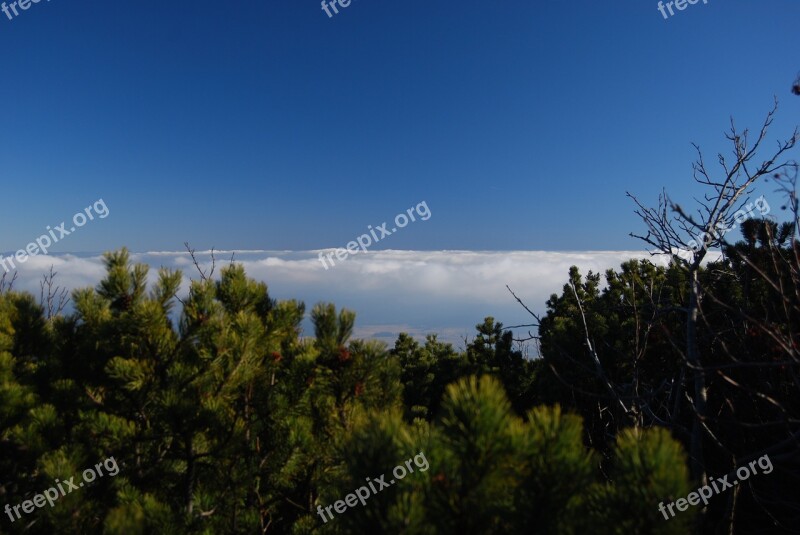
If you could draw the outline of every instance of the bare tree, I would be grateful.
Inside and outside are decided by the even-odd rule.
[[[733,227],[735,222],[734,213],[744,206],[756,182],[763,178],[771,177],[796,164],[790,161],[778,162],[784,154],[795,146],[798,140],[798,129],[786,140],[778,143],[776,149],[765,159],[758,163],[758,156],[776,113],[778,104],[776,99],[756,138],[751,140],[748,130],[738,131],[732,119],[730,130],[725,137],[733,144],[732,159],[718,153],[718,162],[722,172],[719,178],[714,177],[705,162],[699,147],[694,144],[699,157],[693,165],[693,177],[696,182],[710,189],[712,193],[704,195],[695,213],[690,213],[669,198],[665,191],[660,195],[658,208],[646,208],[634,195],[628,193],[638,207],[636,211],[647,227],[646,235],[630,234],[654,247],[656,252],[671,255],[674,261],[689,271],[689,301],[685,311],[686,340],[683,354],[693,387],[692,405],[696,414],[691,432],[690,447],[691,470],[693,475],[705,484],[706,480],[703,451],[704,421],[707,417],[707,393],[705,372],[697,343],[697,330],[699,309],[702,297],[699,275],[700,266],[710,250],[723,244],[720,232]],[[688,251],[688,256],[678,253]],[[700,235],[700,244],[696,239]]]
[[[574,298],[577,328],[581,330],[587,355],[571,355],[568,350],[549,344],[563,362],[560,371],[548,362],[556,378],[576,394],[597,400],[601,418],[613,418],[612,428],[619,428],[618,415],[637,425],[663,425],[684,438],[689,446],[692,475],[704,484],[709,463],[717,470],[741,467],[762,455],[788,463],[800,446],[800,419],[794,399],[800,389],[800,252],[797,185],[798,163],[785,158],[798,142],[798,129],[768,152],[765,141],[777,109],[777,100],[754,139],[732,123],[726,138],[733,144],[732,156],[718,155],[720,177],[713,176],[696,144],[698,159],[693,165],[694,180],[709,190],[691,213],[674,202],[662,191],[657,208],[647,208],[629,192],[648,231],[643,235],[631,234],[655,248],[654,253],[672,258],[673,268],[686,270],[686,306],[660,294],[670,279],[648,280],[646,268],[640,273],[614,275],[628,290],[620,295],[622,307],[636,320],[632,355],[618,355],[629,360],[628,371],[614,377],[602,366],[599,349],[617,351],[612,345],[593,340],[585,303],[573,280],[565,288],[564,299]],[[752,206],[748,198],[757,182],[773,179],[788,201],[784,207],[792,214],[793,225],[751,221],[765,247],[757,251],[758,258],[747,257],[748,247],[733,246],[725,241],[724,234],[741,221],[741,207]],[[726,263],[715,263],[714,274],[706,274],[702,280],[731,276],[731,283],[748,284],[755,279],[769,290],[774,307],[762,316],[726,295],[714,295],[713,288],[701,285],[701,267],[711,250],[721,246]],[[659,340],[678,356],[677,367],[664,376],[648,376],[645,383],[640,383],[638,363],[644,358],[653,328],[660,326]],[[770,510],[797,510],[792,496],[782,496],[779,491],[759,492],[751,485],[747,488],[762,511],[780,525]],[[744,486],[739,486],[729,495],[724,514],[725,532],[733,533],[737,499]],[[746,339],[756,331],[762,333],[761,339],[769,343],[768,356],[759,348],[750,356]],[[672,335],[663,320],[674,316],[685,333],[683,341]],[[573,382],[576,377],[591,377],[591,391],[583,390]],[[536,321],[519,327],[539,327],[540,319],[512,292],[515,298]],[[727,269],[733,253],[737,253],[739,272]],[[520,340],[539,340],[530,331]],[[750,268],[749,275],[742,277],[741,263]],[[705,356],[698,348],[711,348]],[[715,455],[704,452],[704,443]],[[702,334],[702,345],[698,340],[698,327]],[[709,409],[709,389],[713,395]],[[646,305],[637,309],[637,301]]]

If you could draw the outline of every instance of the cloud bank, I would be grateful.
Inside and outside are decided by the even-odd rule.
[[[354,255],[326,270],[318,258],[319,251],[235,251],[235,262],[243,264],[250,277],[267,283],[272,297],[279,299],[299,299],[306,303],[308,312],[316,302],[325,301],[357,311],[356,336],[376,338],[392,343],[399,332],[405,331],[419,337],[436,332],[441,338],[462,347],[464,338],[474,336],[474,324],[481,323],[485,316],[492,316],[507,325],[530,323],[530,318],[508,292],[506,284],[536,313],[543,312],[545,302],[552,293],[560,293],[572,265],[578,266],[583,274],[589,271],[602,272],[632,258],[646,258],[663,263],[665,259],[653,257],[643,251],[597,251],[575,252],[521,251],[420,251],[382,250]],[[39,295],[39,281],[52,265],[57,274],[57,283],[70,289],[96,285],[105,274],[102,255],[65,254],[32,257],[21,268],[14,288]],[[132,260],[152,266],[151,280],[155,280],[157,267],[181,269],[185,280],[181,292],[185,294],[191,278],[200,278],[187,252],[132,253]],[[228,263],[232,251],[217,251],[217,268]],[[209,252],[196,252],[203,268],[210,268]],[[307,334],[313,333],[307,320],[303,325]]]

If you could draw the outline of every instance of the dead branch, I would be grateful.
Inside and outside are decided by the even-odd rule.
[[[44,309],[47,321],[54,317],[60,315],[70,300],[68,289],[55,285],[54,280],[57,274],[53,269],[53,265],[51,265],[48,273],[43,275],[40,285],[40,304]]]
[[[0,296],[4,293],[9,293],[13,291],[13,286],[18,276],[18,272],[14,271],[12,278],[8,281],[7,278],[8,272],[4,273],[0,278]]]
[[[216,262],[213,246],[210,252],[212,264],[209,272],[207,273],[201,267],[195,255],[195,249],[191,248],[188,241],[183,243],[189,253],[194,265],[203,281],[210,280],[213,276],[215,270]],[[233,256],[230,261],[233,262]]]

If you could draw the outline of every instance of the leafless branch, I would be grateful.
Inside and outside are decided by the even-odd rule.
[[[216,262],[215,255],[213,246],[210,252],[211,260],[212,264],[209,272],[208,273],[203,269],[201,268],[200,264],[195,255],[195,249],[191,248],[188,241],[183,243],[184,244],[191,257],[192,261],[200,276],[203,281],[210,280],[213,276],[215,270]],[[230,261],[233,262],[233,256]]]
[[[43,275],[40,285],[40,304],[44,309],[47,321],[54,317],[60,315],[70,300],[68,289],[55,285],[54,280],[57,274],[53,269],[53,264],[49,269],[49,273]]]
[[[8,272],[4,273],[0,278],[0,294],[13,292],[13,286],[18,276],[18,272],[15,270],[11,279],[7,281]]]

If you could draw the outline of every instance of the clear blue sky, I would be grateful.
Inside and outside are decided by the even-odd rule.
[[[0,251],[13,251],[101,197],[112,213],[60,242],[52,251],[101,251],[126,245],[135,250],[179,250],[186,239],[199,248],[295,250],[343,246],[362,232],[425,199],[434,216],[382,241],[381,248],[506,250],[511,249],[589,250],[641,248],[627,233],[642,228],[624,191],[631,190],[653,202],[663,185],[682,201],[691,195],[692,140],[703,145],[712,163],[731,113],[739,124],[757,126],[777,93],[783,106],[772,133],[784,137],[800,119],[800,99],[788,91],[800,67],[800,3],[796,0],[708,0],[664,20],[652,0],[589,1],[420,1],[357,0],[330,20],[315,0],[42,1],[10,21],[0,13],[0,183]]]

